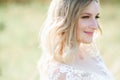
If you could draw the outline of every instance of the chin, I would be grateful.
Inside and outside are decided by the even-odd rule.
[[[89,44],[93,42],[93,38],[83,38],[81,39],[77,39],[78,43],[80,43]]]
[[[91,39],[87,40],[83,40],[82,43],[89,44],[93,42],[93,40]]]

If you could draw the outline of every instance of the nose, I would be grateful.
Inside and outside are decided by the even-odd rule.
[[[98,21],[96,19],[92,19],[91,22],[90,28],[94,29],[94,30],[98,29]]]

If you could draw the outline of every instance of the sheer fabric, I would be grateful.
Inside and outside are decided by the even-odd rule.
[[[50,68],[48,72],[49,72],[48,76],[49,76],[48,80],[106,80],[106,79],[99,75],[98,75],[95,73],[83,71],[81,70],[82,71],[73,68],[69,66],[60,64],[59,65],[55,65],[53,64]]]
[[[82,61],[78,60],[78,61],[80,61],[75,64],[71,64],[73,65],[69,64],[69,65],[56,62],[53,62],[49,63],[46,69],[46,71],[45,76],[41,75],[40,80],[113,80],[112,76],[111,75],[104,64],[104,63],[100,56],[95,56],[97,57],[93,58],[87,60],[83,62],[83,63],[82,65]],[[88,65],[83,65],[85,64],[86,64]],[[42,71],[41,74],[43,73]],[[91,64],[88,64],[89,63]]]

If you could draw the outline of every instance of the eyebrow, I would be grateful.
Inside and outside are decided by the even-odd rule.
[[[92,13],[81,13],[81,16],[83,14],[92,15]],[[99,13],[95,14],[97,15],[101,14]]]

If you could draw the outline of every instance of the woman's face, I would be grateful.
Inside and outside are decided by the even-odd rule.
[[[98,30],[98,23],[97,18],[99,18],[99,4],[96,2],[95,1],[91,2],[81,13],[78,21],[77,29],[76,27],[77,31],[76,29],[77,41],[80,43],[91,43],[93,41],[93,37],[95,33],[96,30]]]

